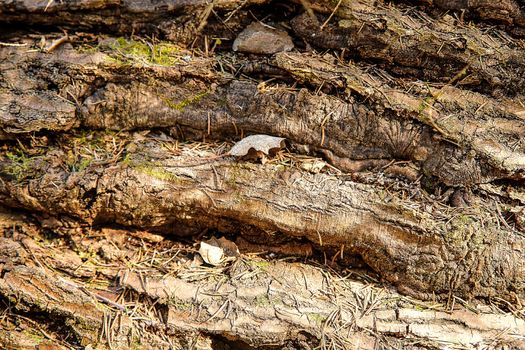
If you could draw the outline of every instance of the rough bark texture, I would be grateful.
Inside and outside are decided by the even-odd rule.
[[[34,178],[13,179],[0,187],[4,201],[19,207],[46,214],[76,218],[87,224],[116,224],[181,235],[196,235],[206,229],[212,229],[220,232],[253,237],[264,237],[266,232],[277,232],[290,236],[303,237],[320,246],[359,255],[368,265],[402,290],[420,298],[445,297],[452,293],[465,298],[503,296],[511,300],[524,295],[524,267],[525,261],[523,241],[510,227],[498,227],[497,202],[472,197],[472,207],[450,210],[441,203],[426,200],[426,195],[413,189],[410,184],[388,180],[379,186],[380,179],[370,176],[367,184],[358,183],[347,177],[324,174],[309,174],[287,164],[291,159],[275,164],[259,165],[244,161],[222,161],[195,166],[178,166],[195,162],[195,158],[169,155],[164,141],[135,143],[135,151],[118,160],[111,159],[111,154],[78,170],[88,158],[72,159],[68,166],[64,148],[69,146],[71,154],[83,152],[63,142],[58,149],[49,147],[45,154],[27,161]],[[15,172],[16,164],[9,163],[6,173]],[[115,137],[111,138],[116,145],[125,142]],[[90,142],[99,144],[100,139],[93,138]],[[180,147],[181,154],[190,151]],[[105,156],[100,148],[97,156]]]
[[[435,15],[441,15],[446,11],[453,11],[452,14],[455,14],[459,20],[474,20],[481,23],[486,22],[492,25],[494,24],[507,29],[510,33],[519,37],[524,37],[525,19],[523,5],[523,1],[506,0],[495,2],[483,0],[470,1],[462,0],[457,1],[437,0],[413,0],[412,3],[425,6],[433,7],[440,10]]]
[[[2,210],[2,232],[7,238],[0,239],[0,250],[11,252],[9,260],[2,260],[4,273],[0,281],[0,288],[6,308],[0,333],[0,343],[3,348],[45,348],[52,345],[56,349],[90,346],[100,348],[212,349],[235,348],[334,348],[361,349],[435,349],[447,346],[454,348],[489,347],[524,347],[525,321],[510,314],[504,314],[494,306],[468,304],[454,296],[457,306],[422,302],[402,296],[388,289],[375,287],[364,281],[351,280],[354,273],[343,279],[321,268],[301,263],[270,261],[247,255],[230,265],[215,268],[199,265],[194,258],[195,248],[167,241],[162,237],[145,232],[116,229],[60,229],[57,236],[44,236],[38,226],[27,222],[29,218]],[[46,318],[53,321],[37,322]]]
[[[204,348],[295,347],[350,348],[492,347],[502,343],[523,348],[525,284],[525,101],[524,96],[525,56],[522,40],[522,3],[513,1],[396,1],[387,4],[375,1],[229,1],[123,2],[13,0],[0,3],[0,24],[7,28],[0,35],[0,202],[5,211],[2,221],[0,292],[6,315],[2,341],[6,347],[44,345],[27,334],[27,328],[66,348],[88,345],[131,347],[137,339],[148,347]],[[161,238],[189,240],[224,235],[237,242],[243,257],[214,269],[198,263],[196,249]],[[250,134],[267,134],[286,138],[288,146],[262,161],[227,157],[231,142]],[[262,251],[294,256],[311,255],[355,277],[347,282],[310,265],[257,259],[248,254]],[[274,51],[248,39],[278,34],[292,51],[265,55],[249,53]],[[355,280],[357,269],[364,269],[398,292],[389,291]],[[414,309],[417,302],[401,295],[447,303],[438,312]],[[238,38],[240,52],[231,50],[234,38],[256,18],[263,21]],[[33,26],[40,34],[28,33],[22,24]],[[497,314],[496,304],[513,314]],[[48,324],[40,320],[49,316],[56,320]]]

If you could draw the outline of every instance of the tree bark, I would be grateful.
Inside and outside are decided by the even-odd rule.
[[[416,4],[427,6],[432,6],[442,11],[453,11],[458,14],[461,20],[468,19],[473,19],[482,23],[486,22],[490,24],[495,24],[504,28],[512,34],[519,37],[523,37],[525,25],[523,7],[523,1],[506,0],[497,2],[483,1],[450,1],[438,0],[436,1],[428,0],[411,1]],[[437,14],[443,14],[439,12]]]
[[[0,258],[0,293],[9,317],[2,335],[5,347],[55,343],[66,348],[96,343],[129,348],[136,339],[149,346],[192,348],[194,339],[207,348],[264,346],[369,348],[392,347],[487,346],[497,333],[497,343],[523,346],[525,285],[525,129],[523,88],[525,57],[520,39],[521,3],[510,1],[500,3],[421,1],[416,8],[399,1],[388,5],[374,1],[299,1],[295,3],[259,1],[111,2],[13,1],[0,3],[1,22],[5,26],[0,49],[0,203],[5,213]],[[293,51],[262,55],[232,51],[232,42],[255,17],[294,41]],[[199,264],[195,248],[165,242],[162,236],[199,241],[217,234],[235,241],[244,255],[232,263],[213,268]],[[292,256],[312,255],[341,272],[366,270],[397,292],[359,281],[346,281],[313,265],[255,259],[251,254],[263,251]],[[287,145],[267,160],[228,156],[231,143],[253,133],[285,137]],[[139,257],[157,250],[185,252],[181,258],[155,253],[147,267]],[[47,231],[60,246],[59,258],[46,250],[52,243],[38,243]],[[502,306],[513,315],[500,315],[475,303]],[[435,313],[429,305],[407,297],[445,303]],[[18,25],[25,22],[41,32],[35,36]],[[37,343],[24,328],[45,336]],[[56,317],[57,322],[40,322],[41,315]],[[85,264],[103,259],[110,267]],[[90,287],[86,280],[95,280],[106,287]],[[141,317],[121,301],[133,302]],[[488,30],[484,26],[495,21],[500,28]],[[153,240],[140,249],[139,239]],[[473,24],[464,26],[465,15]],[[510,321],[511,330],[501,333]],[[414,310],[420,304],[429,310]]]
[[[4,273],[0,281],[0,292],[7,307],[0,333],[0,344],[5,348],[42,348],[53,345],[55,350],[96,344],[100,348],[190,348],[215,349],[227,346],[241,348],[312,348],[317,345],[323,348],[341,347],[351,349],[404,348],[425,348],[491,346],[523,347],[525,321],[511,314],[504,314],[494,306],[473,305],[455,297],[456,306],[422,302],[400,295],[393,291],[350,278],[342,278],[321,268],[306,264],[267,260],[247,255],[228,266],[212,267],[196,264],[194,248],[165,241],[163,237],[144,232],[115,229],[62,228],[58,236],[44,238],[43,231],[24,216],[3,210],[2,230],[12,237],[0,240],[0,250],[11,253],[9,259],[2,259]]]

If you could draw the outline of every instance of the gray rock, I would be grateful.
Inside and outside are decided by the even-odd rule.
[[[290,51],[294,46],[291,38],[286,31],[271,28],[258,22],[253,22],[240,33],[233,44],[233,50],[242,52],[258,54],[272,54],[283,51]]]

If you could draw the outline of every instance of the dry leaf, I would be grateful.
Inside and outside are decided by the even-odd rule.
[[[226,257],[236,257],[240,255],[237,245],[233,242],[229,240],[224,237],[222,237],[217,240],[218,246],[222,248]]]
[[[237,245],[233,242],[223,237],[219,239],[213,237],[205,242],[201,242],[199,252],[205,262],[211,265],[216,266],[222,263],[233,260],[240,255]]]
[[[201,255],[197,254],[196,254],[191,262],[190,267],[194,268],[197,267],[201,266],[204,262],[204,261]]]
[[[238,142],[230,149],[229,154],[233,156],[239,157],[243,157],[249,154],[252,149],[257,152],[261,152],[266,155],[269,155],[270,151],[279,150],[284,147],[284,138],[267,135],[259,134],[261,135],[252,135],[244,138]]]
[[[199,253],[202,257],[205,262],[211,265],[215,266],[219,265],[223,262],[224,252],[222,248],[209,244],[205,242],[201,242],[200,245]]]

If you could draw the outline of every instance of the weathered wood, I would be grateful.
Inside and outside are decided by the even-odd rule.
[[[270,344],[281,347],[287,345],[304,348],[341,346],[350,349],[402,348],[421,349],[447,347],[454,348],[493,346],[524,346],[521,336],[525,331],[525,321],[512,315],[462,302],[468,309],[458,304],[447,311],[444,305],[418,302],[383,288],[348,278],[340,278],[320,268],[294,262],[271,262],[245,254],[233,263],[215,268],[190,264],[194,249],[156,239],[145,233],[131,232],[111,229],[93,230],[88,234],[66,229],[68,239],[75,244],[77,261],[64,271],[57,263],[56,255],[73,253],[68,244],[60,241],[43,241],[39,228],[26,225],[27,217],[2,213],[2,233],[13,235],[13,224],[19,228],[13,238],[0,240],[0,250],[18,243],[18,251],[27,253],[26,259],[3,268],[0,280],[0,297],[11,304],[1,306],[4,315],[0,332],[0,345],[6,348],[28,348],[51,346],[60,349],[68,347],[119,348],[135,347],[165,349],[176,347],[182,349],[213,349],[222,344],[260,348]],[[88,283],[76,272],[89,265],[97,267],[99,274]],[[31,316],[37,313],[54,321],[37,327],[31,320]],[[80,256],[91,252],[88,260],[83,263]]]
[[[242,22],[235,21],[240,17],[248,17],[244,11],[237,11],[244,6],[267,3],[269,0],[221,0],[210,3],[205,0],[189,0],[179,1],[127,0],[123,1],[109,0],[100,1],[94,0],[54,1],[30,0],[10,0],[0,2],[0,12],[1,22],[13,25],[27,24],[53,26],[72,31],[100,31],[116,33],[158,35],[190,44],[207,23],[209,29],[214,27],[218,21],[211,11],[216,11],[228,15],[234,11],[237,15],[227,24],[226,29],[222,23],[216,32],[222,35],[241,30]]]
[[[521,2],[412,1],[422,6],[410,7],[406,1],[383,2],[368,0],[269,2],[265,0],[243,1],[51,1],[16,0],[0,3],[0,54],[0,207],[15,208],[28,215],[0,216],[0,299],[2,307],[0,347],[64,346],[134,347],[137,339],[149,348],[262,348],[268,346],[303,348],[415,348],[523,346],[523,303],[525,299],[525,133],[523,77],[525,61],[520,35]],[[218,234],[237,241],[243,255],[230,266],[204,267],[194,247],[165,241],[160,234],[186,240]],[[287,138],[287,147],[265,162],[226,157],[232,141],[257,132]],[[256,259],[250,254],[263,251],[291,256],[309,255],[351,275],[372,270],[383,283],[397,287],[398,293],[357,281],[338,278],[310,265]],[[250,23],[260,21],[250,29],[279,33],[291,51],[256,56],[247,34],[239,52],[230,49],[234,39]],[[447,302],[436,307],[401,296],[398,292],[426,300]],[[274,52],[259,43],[255,52]],[[496,23],[500,29],[487,30],[486,23]],[[503,316],[497,305],[514,314]],[[97,35],[101,30],[115,37]]]
[[[100,160],[76,158],[69,164],[63,149],[68,147],[73,154],[102,140],[92,139],[75,150],[74,145],[62,142],[62,146],[27,161],[34,175],[27,178],[15,177],[0,184],[0,199],[19,207],[56,216],[70,216],[88,224],[115,223],[182,235],[194,235],[209,228],[241,235],[252,235],[272,231],[295,237],[304,237],[320,246],[358,255],[384,278],[405,292],[423,299],[448,297],[450,293],[467,298],[499,296],[525,298],[523,237],[509,227],[499,225],[498,203],[485,196],[471,196],[471,207],[451,209],[438,202],[429,202],[424,194],[411,189],[412,185],[398,183],[395,190],[371,178],[368,184],[360,184],[347,177],[305,173],[297,168],[284,165],[259,165],[248,162],[223,160],[189,167],[183,164],[199,163],[198,159],[173,156],[163,145],[170,140],[134,142],[135,151],[118,160],[98,149]],[[13,172],[17,164],[12,162],[3,172]],[[84,170],[76,170],[87,161]],[[179,148],[182,153],[191,151]],[[122,142],[114,138],[116,145]]]
[[[281,87],[260,91],[254,83],[220,75],[211,68],[211,59],[193,58],[190,63],[182,60],[188,54],[184,50],[169,58],[177,62],[164,66],[139,63],[134,67],[115,62],[110,54],[82,54],[68,47],[54,54],[28,53],[19,48],[5,48],[0,53],[6,59],[2,64],[4,90],[0,104],[0,120],[5,138],[42,130],[67,131],[79,126],[91,129],[127,130],[162,127],[170,129],[173,135],[200,138],[204,137],[223,138],[234,137],[241,132],[274,134],[287,138],[294,143],[309,145],[314,150],[327,150],[350,161],[381,160],[386,164],[391,160],[412,160],[428,178],[450,185],[468,185],[503,179],[523,180],[525,166],[524,137],[525,123],[521,105],[509,99],[498,99],[448,86],[437,89],[414,84],[409,92],[400,91],[397,86],[390,87],[382,72],[368,73],[354,65],[339,65],[329,60],[302,54],[282,53],[266,63],[299,81],[317,86],[331,87],[357,97],[338,98],[324,93],[313,94],[305,89],[293,92]],[[364,170],[362,165],[331,157],[334,164],[348,171]],[[41,91],[42,84],[51,85],[56,92]],[[31,73],[37,64],[42,77],[35,78]],[[61,67],[60,73],[54,72],[57,66]],[[140,58],[133,55],[131,63]]]
[[[504,36],[493,36],[483,33],[477,28],[458,26],[444,20],[434,20],[423,13],[404,12],[395,7],[376,7],[373,1],[344,1],[337,12],[339,19],[331,21],[321,30],[320,25],[326,18],[315,21],[306,14],[301,14],[290,22],[295,33],[309,43],[324,49],[346,49],[349,56],[361,60],[378,62],[395,75],[460,86],[464,88],[476,89],[495,96],[522,94],[523,78],[525,56],[519,42]]]
[[[486,21],[491,25],[495,23],[504,28],[512,34],[520,37],[524,37],[525,17],[523,9],[523,1],[517,0],[489,1],[485,0],[477,1],[469,1],[461,0],[457,1],[443,0],[414,0],[410,2],[432,8],[433,7],[443,10],[443,12],[453,10],[461,21],[466,20]]]

